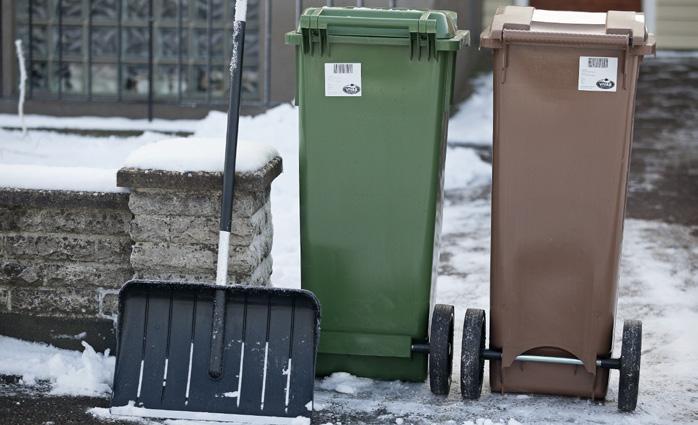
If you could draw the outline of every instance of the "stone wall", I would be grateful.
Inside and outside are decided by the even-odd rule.
[[[211,282],[215,280],[222,177],[219,173],[180,173],[133,169],[121,169],[117,176],[117,185],[130,188],[129,208],[134,215],[130,228],[130,236],[134,243],[131,255],[131,263],[137,278],[202,282]],[[269,283],[272,269],[271,252],[273,232],[271,223],[270,196],[271,181],[281,172],[281,160],[277,157],[256,173],[237,174],[233,214],[233,226],[230,241],[229,281],[253,285],[265,285]]]
[[[131,242],[128,231],[131,215],[128,209],[128,193],[98,193],[8,189],[1,189],[0,197],[0,334],[48,341],[61,346],[74,346],[83,332],[88,334],[89,342],[98,346],[113,345],[112,325],[113,305],[104,301],[134,274],[129,262]],[[94,319],[89,323],[81,324],[79,319],[87,317]]]
[[[214,281],[218,234],[218,219],[222,178],[221,173],[179,173],[154,170],[122,169],[117,176],[118,185],[130,188],[130,193],[97,193],[0,188],[0,334],[50,343],[59,347],[78,348],[80,340],[85,340],[99,350],[115,346],[114,325],[117,311],[119,287],[131,278],[208,282]],[[236,174],[236,199],[231,239],[229,277],[231,282],[259,285],[268,285],[272,268],[271,252],[272,232],[269,197],[271,182],[281,173],[281,158],[275,158],[256,173]]]

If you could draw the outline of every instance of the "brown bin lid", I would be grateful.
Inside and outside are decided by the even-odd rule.
[[[498,8],[493,18],[491,26],[485,29],[481,35],[481,47],[492,48],[501,48],[505,43],[514,42],[569,44],[581,45],[590,44],[616,45],[630,48],[632,53],[642,55],[655,53],[654,35],[647,32],[645,25],[644,14],[630,11],[610,11],[603,13],[540,10],[533,7],[506,6]]]

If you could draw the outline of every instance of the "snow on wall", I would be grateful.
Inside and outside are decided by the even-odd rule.
[[[118,168],[65,167],[59,167],[36,165],[14,164],[3,164],[0,168],[0,187],[10,187],[24,189],[37,189],[100,192],[127,192],[128,189],[116,187],[116,174]]]
[[[189,137],[191,138],[177,138],[167,139],[138,148],[129,155],[124,162],[123,166],[145,169],[154,169],[183,172],[192,171],[209,171],[214,172],[223,170],[225,155],[225,138],[221,137],[215,138]],[[240,172],[251,172],[259,169],[279,154],[276,150],[268,145],[239,139],[237,149],[236,170]]]
[[[115,192],[128,191],[116,186],[116,172],[124,166],[160,169],[172,171],[223,171],[226,114],[214,111],[208,117],[189,129],[194,130],[216,122],[224,127],[222,131],[207,132],[208,137],[176,138],[163,138],[162,134],[147,132],[139,136],[98,138],[33,130],[23,137],[19,131],[0,130],[0,186],[28,189]],[[275,149],[252,138],[238,140],[237,171],[250,172],[260,168],[279,153]],[[255,134],[255,127],[246,132]],[[0,116],[0,126],[4,125]],[[258,122],[264,126],[264,120]]]
[[[130,152],[149,143],[162,139],[162,134],[148,132],[136,137],[116,137],[98,138],[44,131],[30,130],[26,137],[22,137],[21,132],[0,129],[0,187],[10,187],[30,189],[118,192],[123,190],[116,187],[116,173]],[[0,116],[0,126],[7,125]],[[27,121],[32,119],[29,115]]]

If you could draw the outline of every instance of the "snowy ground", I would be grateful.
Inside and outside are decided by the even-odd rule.
[[[626,219],[621,270],[618,318],[638,318],[644,321],[643,361],[638,410],[632,414],[619,414],[616,409],[617,373],[612,373],[608,402],[597,403],[571,398],[490,394],[486,384],[481,401],[465,403],[460,399],[457,378],[459,371],[456,361],[452,392],[446,399],[432,396],[425,383],[379,382],[338,374],[317,383],[315,423],[446,423],[459,424],[580,423],[617,424],[698,423],[698,233],[695,218],[691,221]],[[477,91],[450,121],[446,171],[446,195],[437,301],[456,305],[456,340],[460,342],[461,322],[466,307],[487,308],[489,291],[489,213],[490,165],[479,158],[486,157],[491,139],[491,80],[487,75],[476,81]],[[284,172],[273,184],[272,205],[275,231],[273,284],[280,286],[299,286],[297,162],[297,117],[295,108],[285,104],[261,116],[241,119],[241,138],[265,143],[274,147],[284,157]],[[105,395],[109,377],[96,372],[101,364],[104,370],[111,370],[113,359],[92,353],[80,354],[0,338],[0,374],[24,375],[24,383],[45,382],[55,394]],[[167,130],[189,131],[200,137],[220,137],[225,128],[223,114],[213,114],[201,122],[167,123]],[[21,144],[17,132],[1,131],[0,136],[0,171],[8,163],[16,163]],[[135,149],[162,137],[148,132],[139,137],[110,140],[124,149],[107,168],[117,168]],[[112,421],[105,409],[97,407],[89,412],[99,420]],[[41,143],[52,136],[30,131],[31,143]],[[74,386],[76,376],[84,376],[87,387]],[[652,190],[640,182],[630,190]],[[0,395],[0,415],[4,412]],[[73,122],[74,127],[88,124]],[[77,137],[81,143],[89,140]],[[91,406],[106,404],[102,401]]]

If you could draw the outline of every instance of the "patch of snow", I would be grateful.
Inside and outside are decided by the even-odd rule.
[[[116,174],[119,169],[79,167],[55,167],[36,165],[26,165],[4,164],[0,168],[0,187],[9,187],[23,189],[39,189],[96,192],[127,192],[128,189],[116,187]]]
[[[698,50],[657,50],[655,56],[658,58],[698,58]]]
[[[67,334],[63,334],[55,335],[55,337],[53,338],[59,339],[76,340],[80,340],[84,339],[87,335],[87,332],[84,331],[77,334],[71,335]]]
[[[472,82],[474,90],[470,97],[458,106],[457,111],[449,121],[448,134],[449,142],[464,143],[478,145],[492,145],[493,123],[493,75],[490,73],[476,77]]]
[[[374,384],[374,381],[370,379],[357,377],[345,372],[337,372],[323,379],[319,383],[319,388],[328,391],[334,391],[338,393],[354,395],[370,387]]]
[[[520,425],[522,424],[512,418],[508,420],[494,421],[490,419],[486,418],[478,418],[475,420],[468,420],[462,423],[465,425]]]
[[[132,152],[122,164],[127,167],[134,167],[146,169],[155,169],[184,172],[193,171],[223,171],[225,156],[225,138],[195,137],[187,138],[172,138],[149,144],[139,148]],[[251,172],[259,169],[279,154],[276,150],[268,145],[247,140],[239,140],[237,148],[236,170],[242,172]]]
[[[194,127],[202,120],[192,120],[180,119],[176,120],[156,119],[149,121],[145,119],[133,119],[117,117],[97,117],[93,116],[61,117],[31,114],[25,116],[26,124],[30,129],[35,128],[80,130],[131,131],[176,132],[193,132]],[[0,127],[21,127],[21,119],[15,114],[0,114]]]
[[[310,425],[310,419],[305,417],[299,416],[294,418],[271,416],[220,413],[214,412],[183,411],[173,410],[152,409],[141,407],[136,407],[135,402],[131,401],[127,405],[111,407],[109,410],[109,416],[104,417],[112,420],[126,418],[143,418],[160,419],[169,418],[164,421],[165,424],[174,425],[190,425],[206,423],[230,423],[250,425]],[[98,411],[99,414],[104,415],[104,411]]]
[[[483,161],[473,149],[450,147],[447,152],[444,179],[444,190],[450,190],[468,187],[474,185],[488,184],[491,179],[491,166]]]
[[[32,385],[39,381],[49,381],[51,385],[50,393],[55,395],[94,396],[102,396],[110,394],[115,360],[108,352],[102,354],[96,353],[90,345],[83,341],[84,352],[59,349],[48,345],[23,341],[0,335],[0,374],[19,376],[25,384]]]
[[[115,416],[110,413],[109,408],[94,407],[87,410],[87,413],[96,418],[102,421],[111,422],[116,420],[139,424],[144,424],[149,425],[156,423],[145,418],[129,417],[119,417]]]
[[[324,410],[328,407],[326,404],[320,403],[314,400],[313,403],[313,411],[320,411]]]
[[[162,139],[162,134],[147,132],[140,136],[123,138],[115,137],[97,138],[68,134],[62,134],[46,131],[31,131],[23,138],[20,132],[0,129],[0,187],[10,187],[33,189],[117,192],[125,190],[116,186],[116,172],[131,151],[149,143]]]

